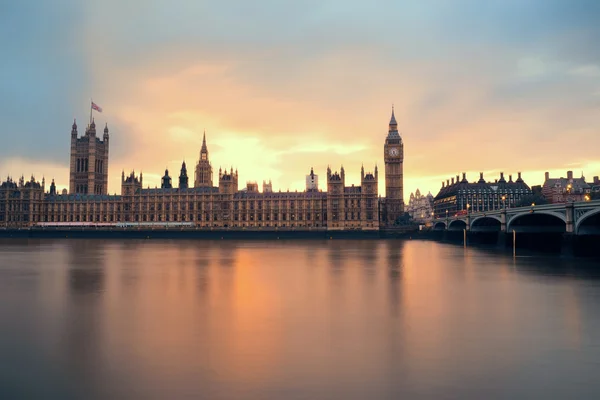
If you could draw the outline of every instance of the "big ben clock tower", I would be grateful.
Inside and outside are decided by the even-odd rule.
[[[393,108],[392,106],[392,112],[388,134],[385,141],[384,150],[385,174],[386,193],[385,206],[386,215],[385,224],[392,225],[396,219],[404,213],[403,190],[403,159],[404,153],[402,140],[399,134]]]

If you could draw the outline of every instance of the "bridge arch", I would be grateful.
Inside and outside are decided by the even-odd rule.
[[[566,232],[566,217],[557,213],[531,210],[527,212],[518,213],[511,218],[507,225],[507,232],[512,232],[512,230],[523,232]]]
[[[600,234],[600,209],[596,209],[586,213],[576,222],[575,231],[578,234],[593,234],[595,235]]]
[[[475,218],[471,222],[471,231],[501,231],[501,221],[500,217],[494,216],[483,216]]]
[[[461,231],[467,228],[467,225],[465,221],[460,219],[458,220],[454,220],[449,223],[448,230],[459,230]]]
[[[434,226],[434,230],[445,230],[446,228],[446,224],[443,222],[436,222]]]

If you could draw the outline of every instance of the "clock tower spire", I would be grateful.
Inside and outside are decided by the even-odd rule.
[[[403,160],[404,152],[402,139],[399,134],[393,106],[392,107],[392,113],[389,125],[388,134],[385,141],[384,148],[385,176],[386,191],[385,208],[385,218],[384,223],[387,225],[393,225],[397,218],[404,214],[403,189]]]

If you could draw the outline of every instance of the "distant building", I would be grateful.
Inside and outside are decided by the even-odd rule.
[[[306,175],[306,191],[318,191],[318,175],[314,174],[313,168],[311,166],[311,169],[310,174]]]
[[[585,200],[585,195],[591,193],[591,187],[585,180],[583,175],[579,178],[573,178],[573,171],[567,171],[567,178],[551,178],[548,172],[545,173],[545,180],[542,189],[542,193],[549,203],[555,203],[576,202]]]
[[[509,181],[505,180],[504,173],[500,173],[500,179],[493,182],[486,182],[481,172],[480,178],[477,182],[469,183],[464,172],[461,181],[458,175],[450,180],[442,183],[442,187],[434,199],[434,212],[436,217],[444,217],[447,215],[453,216],[459,213],[478,212],[514,207],[518,204],[522,197],[533,194],[531,190],[521,177],[521,173],[519,171],[517,181],[512,181],[512,175],[509,175]]]
[[[430,192],[425,196],[421,194],[418,188],[415,193],[410,193],[409,203],[405,206],[405,211],[409,213],[412,219],[416,222],[421,223],[425,223],[430,222],[433,218],[433,196]]]

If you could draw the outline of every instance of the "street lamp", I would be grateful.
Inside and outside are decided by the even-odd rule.
[[[466,206],[467,210],[467,214],[469,214],[470,204],[467,203]]]
[[[506,195],[502,195],[503,207],[503,209],[506,209],[505,203],[506,197]]]
[[[585,202],[586,201],[590,201],[591,199],[590,195],[588,194],[587,193],[584,197]]]

